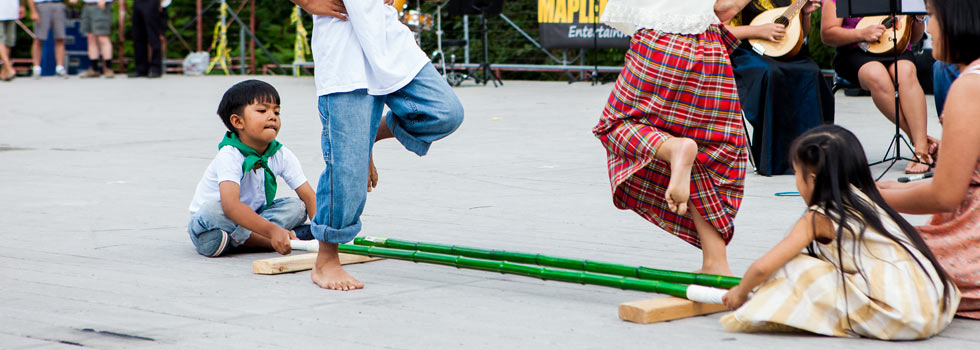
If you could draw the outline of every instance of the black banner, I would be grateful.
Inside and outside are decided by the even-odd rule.
[[[629,48],[630,35],[624,34],[609,26],[599,23],[592,22],[599,19],[606,4],[607,0],[538,0],[538,19],[542,46],[549,49],[569,49],[592,48],[595,43],[595,34],[598,33],[598,48]],[[598,11],[594,8],[598,4]]]

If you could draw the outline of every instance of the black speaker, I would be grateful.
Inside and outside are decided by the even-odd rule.
[[[447,6],[449,15],[451,16],[474,15],[479,15],[482,13],[486,15],[496,15],[502,13],[503,0],[451,0]]]

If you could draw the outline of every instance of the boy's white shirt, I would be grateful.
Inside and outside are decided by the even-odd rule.
[[[0,21],[16,20],[18,17],[20,4],[20,0],[0,0]]]
[[[314,25],[311,45],[315,67],[315,82],[318,96],[367,89],[369,95],[386,95],[398,90],[408,84],[429,61],[428,56],[417,46],[412,31],[398,20],[397,12],[393,7],[384,5],[382,0],[346,0],[345,4],[348,14],[348,21],[326,16],[314,16]]]
[[[231,181],[240,185],[240,200],[254,210],[261,208],[266,202],[264,186],[265,177],[263,169],[249,171],[244,177],[242,167],[245,157],[238,149],[232,146],[224,146],[219,151],[208,167],[197,186],[194,197],[188,209],[193,216],[205,202],[220,201],[219,184],[224,181]],[[269,167],[277,177],[283,178],[289,187],[294,190],[307,182],[298,159],[287,147],[283,146],[268,161]]]

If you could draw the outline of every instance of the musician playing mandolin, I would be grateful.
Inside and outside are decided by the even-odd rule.
[[[823,77],[819,67],[809,54],[809,50],[803,42],[809,32],[811,14],[822,6],[819,0],[753,0],[735,18],[725,25],[733,35],[742,40],[741,45],[730,55],[742,108],[747,120],[753,125],[753,141],[751,149],[759,174],[768,176],[792,173],[793,169],[787,157],[790,144],[798,136],[806,131],[823,123],[832,123],[834,119],[834,100],[831,88]],[[779,17],[788,17],[789,26],[783,24]],[[760,46],[757,41],[764,41],[765,46]]]
[[[893,31],[887,24],[875,24],[863,26],[862,18],[839,18],[836,14],[836,0],[825,1],[822,15],[821,32],[822,41],[828,45],[837,47],[833,65],[838,75],[852,83],[858,83],[863,88],[871,91],[873,101],[880,112],[895,123],[895,108],[893,79],[896,75],[892,55],[884,54],[880,55],[872,54],[861,47],[887,46],[890,40],[886,40]],[[924,92],[918,80],[913,56],[906,45],[899,44],[898,49],[901,53],[898,57],[898,73],[900,105],[900,127],[910,137],[916,155],[922,162],[910,162],[905,170],[906,173],[919,174],[928,172],[937,146],[927,138],[926,102]],[[921,18],[909,16],[899,16],[897,21],[889,21],[895,24],[895,29],[903,40],[914,44],[923,36],[924,28]]]

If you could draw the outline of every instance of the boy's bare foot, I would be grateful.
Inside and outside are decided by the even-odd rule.
[[[363,288],[365,284],[355,279],[344,270],[340,263],[338,248],[337,244],[326,243],[321,241],[316,261],[311,273],[311,278],[313,282],[322,288],[336,290],[346,291]]]
[[[373,161],[373,154],[370,158],[369,165],[369,180],[368,184],[367,191],[370,192],[377,186],[379,176],[376,168]]]
[[[688,138],[672,138],[666,142],[672,142],[670,157],[671,177],[665,195],[666,200],[670,210],[679,215],[685,215],[687,211],[687,204],[690,197],[690,189],[691,171],[698,152],[697,144],[692,140]]]

